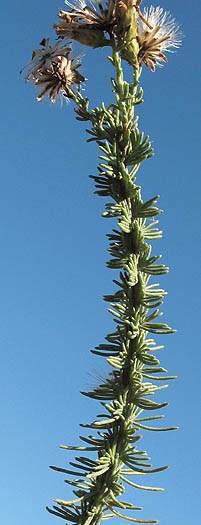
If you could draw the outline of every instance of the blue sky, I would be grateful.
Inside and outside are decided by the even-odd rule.
[[[1,8],[3,24],[2,30],[1,135],[0,224],[0,337],[1,359],[1,473],[0,512],[2,525],[47,525],[62,522],[46,512],[45,507],[55,497],[70,499],[72,493],[63,482],[62,474],[51,472],[47,465],[67,466],[71,454],[58,449],[59,444],[79,444],[80,424],[92,421],[99,409],[98,404],[80,395],[79,391],[94,384],[94,369],[104,376],[106,368],[102,359],[91,355],[89,350],[101,343],[113,324],[102,298],[103,294],[110,293],[114,273],[104,266],[108,258],[106,234],[111,228],[110,222],[100,218],[105,202],[93,194],[93,183],[87,176],[96,173],[97,150],[95,145],[86,144],[85,126],[74,119],[73,104],[52,104],[47,100],[37,103],[35,89],[26,84],[19,74],[20,68],[30,60],[32,49],[36,49],[43,37],[54,36],[52,25],[57,15],[57,7],[65,8],[65,4],[54,0],[29,2],[22,0],[18,3],[4,3]],[[145,508],[140,518],[159,518],[161,525],[189,525],[197,522],[199,514],[199,445],[200,429],[198,425],[200,370],[199,349],[200,329],[200,172],[200,79],[197,52],[200,46],[200,29],[201,15],[198,1],[164,0],[161,6],[172,13],[181,24],[185,37],[181,49],[175,54],[169,54],[168,64],[154,73],[144,69],[142,76],[145,103],[139,107],[140,129],[150,134],[155,152],[154,158],[144,163],[136,181],[141,185],[144,200],[160,193],[159,205],[166,212],[159,217],[164,233],[163,240],[155,242],[154,253],[163,253],[163,261],[172,271],[159,281],[168,292],[163,308],[165,321],[178,330],[177,334],[159,338],[165,347],[160,356],[162,365],[173,375],[179,376],[160,397],[171,404],[165,411],[165,425],[180,425],[180,431],[169,433],[144,433],[143,446],[151,456],[154,465],[171,464],[170,470],[146,479],[146,483],[165,487],[165,493],[145,493],[128,489],[128,497]],[[110,77],[114,73],[104,51],[88,49],[84,57],[82,71],[87,78],[86,93],[91,100],[91,107],[100,104],[103,97],[107,104],[111,102]],[[110,523],[117,524],[115,517]]]

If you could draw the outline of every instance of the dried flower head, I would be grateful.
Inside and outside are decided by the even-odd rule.
[[[42,91],[38,95],[37,100],[40,101],[49,91],[49,97],[54,103],[56,95],[60,93],[65,93],[70,85],[75,84],[79,86],[85,79],[77,70],[80,65],[78,62],[78,56],[71,58],[69,56],[72,50],[70,46],[62,45],[58,42],[53,46],[50,45],[49,40],[44,38],[40,44],[42,49],[38,50],[34,50],[32,54],[32,61],[27,64],[20,72],[22,72],[24,68],[30,65],[31,66],[25,78],[28,81],[39,87],[42,87]]]
[[[182,39],[182,35],[175,21],[168,12],[164,12],[162,8],[159,7],[155,8],[152,6],[148,9],[145,8],[142,17],[138,13],[137,28],[138,33],[137,38],[140,48],[138,56],[139,63],[143,62],[153,71],[155,71],[155,65],[162,65],[161,62],[167,62],[167,58],[163,53],[168,51],[173,52],[173,48],[177,48],[180,46]]]
[[[93,47],[103,47],[109,44],[109,40],[104,36],[104,31],[108,32],[111,36],[116,19],[115,11],[116,7],[116,3],[115,0],[108,0],[106,4],[106,8],[103,8],[101,2],[97,2],[98,6],[98,9],[92,1],[90,6],[86,4],[85,0],[74,0],[74,5],[67,0],[64,2],[73,10],[67,11],[59,10],[59,23],[54,25],[56,32],[60,38],[71,38],[85,45]]]
[[[80,22],[83,21],[90,24],[96,24],[106,28],[104,30],[109,30],[111,25],[113,25],[115,21],[115,17],[116,1],[114,0],[108,0],[104,9],[102,5],[102,0],[95,2],[90,2],[91,6],[87,5],[86,0],[74,0],[74,4],[73,4],[67,0],[65,0],[66,5],[73,9],[68,14],[72,20],[75,19]]]

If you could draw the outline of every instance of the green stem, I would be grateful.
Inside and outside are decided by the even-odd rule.
[[[95,388],[93,392],[83,393],[92,398],[101,401],[106,413],[89,425],[80,425],[98,430],[97,436],[82,437],[83,441],[97,450],[97,459],[93,461],[85,457],[76,458],[77,463],[72,463],[73,467],[79,470],[67,471],[79,477],[71,483],[77,488],[73,491],[80,503],[56,501],[61,506],[49,511],[79,525],[98,525],[108,508],[113,515],[124,516],[113,508],[140,510],[131,504],[119,499],[125,491],[121,481],[126,474],[138,475],[162,470],[167,467],[162,467],[152,470],[145,452],[138,451],[135,444],[140,438],[139,433],[138,418],[143,409],[152,411],[166,405],[146,399],[162,387],[157,387],[151,383],[143,382],[143,369],[146,380],[147,374],[155,373],[159,362],[155,357],[149,354],[150,347],[154,344],[153,340],[147,339],[147,332],[162,333],[172,332],[167,325],[154,322],[160,315],[158,309],[152,307],[161,304],[165,291],[154,288],[156,285],[147,286],[150,273],[166,273],[167,269],[161,265],[157,267],[153,266],[158,257],[151,257],[151,248],[145,240],[162,236],[157,230],[154,222],[146,224],[146,217],[153,217],[161,211],[152,205],[156,202],[156,197],[143,204],[140,187],[135,184],[135,174],[142,161],[152,155],[150,144],[139,132],[134,114],[135,106],[140,100],[138,88],[141,71],[138,65],[134,71],[132,85],[125,82],[120,58],[115,46],[111,60],[116,70],[116,79],[113,83],[117,101],[106,109],[104,105],[89,112],[87,99],[67,88],[66,93],[75,101],[78,120],[91,121],[92,128],[90,141],[95,139],[101,151],[99,172],[98,176],[94,176],[98,195],[112,198],[113,202],[106,205],[106,211],[103,215],[107,217],[118,217],[118,228],[109,235],[111,260],[107,263],[110,268],[120,269],[119,281],[115,281],[119,290],[110,296],[105,296],[105,300],[110,302],[110,310],[116,321],[116,330],[107,336],[105,344],[99,346],[93,353],[106,357],[113,370],[103,384]],[[139,523],[156,523],[156,521],[139,520]],[[65,471],[55,466],[54,470]],[[138,522],[134,517],[130,520]]]

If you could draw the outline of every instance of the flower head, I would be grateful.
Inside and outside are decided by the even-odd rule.
[[[115,0],[107,0],[106,4],[106,8],[103,8],[102,4],[102,0],[93,2],[90,2],[91,6],[87,5],[86,0],[75,0],[73,5],[69,0],[65,0],[66,5],[73,9],[68,14],[72,20],[75,19],[78,21],[83,21],[90,24],[95,24],[105,26],[106,30],[110,28],[108,27],[113,24],[115,20],[115,16],[116,2]]]
[[[86,79],[76,70],[80,65],[77,60],[77,57],[69,58],[72,49],[70,46],[62,45],[58,42],[53,46],[50,45],[49,40],[44,38],[41,42],[41,50],[34,50],[32,54],[32,61],[27,64],[21,71],[26,67],[30,65],[31,66],[25,78],[37,86],[42,87],[42,91],[38,95],[37,100],[40,101],[49,91],[49,97],[53,103],[54,101],[57,94],[65,92],[70,85],[75,84],[79,85]]]
[[[108,0],[105,9],[99,1],[98,4],[98,9],[92,1],[90,6],[83,0],[74,0],[74,5],[67,0],[64,0],[68,7],[72,8],[71,11],[67,11],[59,10],[59,23],[54,25],[57,35],[61,38],[71,38],[85,45],[93,47],[103,47],[109,44],[109,40],[105,36],[105,31],[112,35],[113,29],[116,19],[115,11],[116,9],[116,4],[115,0]]]
[[[167,59],[163,52],[172,51],[174,50],[171,48],[177,48],[180,46],[182,39],[182,35],[177,24],[176,23],[174,18],[173,20],[168,12],[164,12],[162,8],[159,7],[155,8],[152,6],[148,9],[145,8],[142,16],[138,15],[137,28],[138,33],[137,38],[140,48],[138,59],[140,63],[144,62],[152,71],[155,71],[155,65],[162,65],[161,62],[167,62]]]

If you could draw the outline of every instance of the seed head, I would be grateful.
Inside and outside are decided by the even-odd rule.
[[[72,50],[70,45],[62,45],[59,41],[53,46],[50,45],[49,40],[44,38],[40,43],[41,49],[32,51],[32,60],[19,72],[21,73],[25,67],[31,66],[26,76],[26,80],[32,83],[38,87],[42,87],[42,91],[38,95],[37,100],[40,101],[49,91],[49,97],[53,103],[57,94],[62,93],[67,94],[69,86],[73,84],[79,85],[86,79],[76,70],[80,65],[78,62],[77,57],[70,58],[69,56]]]
[[[138,56],[138,58],[140,65],[143,61],[152,71],[155,71],[155,65],[162,65],[161,62],[167,62],[167,57],[163,54],[166,52],[172,52],[181,45],[182,39],[182,34],[179,30],[179,27],[176,23],[175,19],[171,18],[170,14],[159,7],[155,8],[152,6],[148,9],[144,9],[142,16],[138,14],[137,27],[137,38],[140,49]]]

